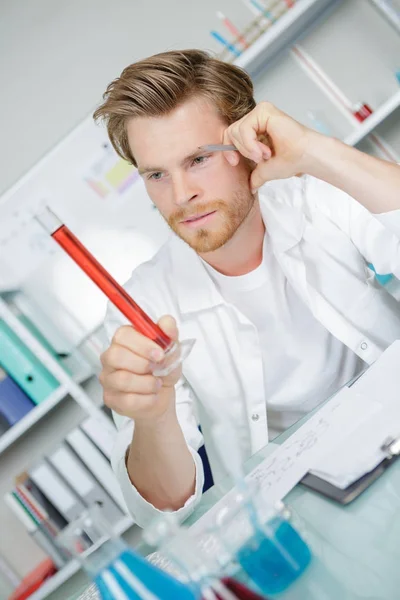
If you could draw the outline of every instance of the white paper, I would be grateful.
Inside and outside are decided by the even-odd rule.
[[[385,458],[386,454],[380,448],[388,437],[399,438],[400,432],[400,342],[396,341],[383,354],[349,390],[356,397],[361,399],[368,406],[379,403],[381,410],[368,416],[361,411],[359,417],[359,427],[350,434],[341,436],[340,442],[323,455],[314,466],[312,472],[338,487],[344,489],[363,475],[372,470]]]
[[[352,433],[363,421],[373,417],[381,410],[381,404],[373,401],[366,403],[363,397],[354,395],[349,388],[344,388],[311,419],[283,444],[274,454],[261,464],[249,475],[249,479],[257,479],[264,490],[268,490],[268,498],[272,504],[283,499],[286,495],[311,468],[319,462],[321,456],[330,452],[346,436]]]
[[[252,480],[258,480],[262,489],[268,492],[267,499],[273,504],[283,499],[289,492],[317,462],[320,457],[336,446],[338,441],[356,429],[362,421],[370,418],[381,410],[381,406],[379,402],[372,401],[366,402],[362,396],[353,393],[351,389],[346,387],[339,392],[300,428],[252,471],[245,479]],[[232,492],[229,492],[191,527],[198,532],[205,530],[213,524],[216,514],[222,508]]]

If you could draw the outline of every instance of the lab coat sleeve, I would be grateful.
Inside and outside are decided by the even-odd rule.
[[[392,274],[400,280],[400,209],[380,214],[372,214],[360,203],[343,191],[321,180],[308,176],[306,176],[306,199],[309,206],[320,209],[343,231],[348,235],[367,263],[371,263],[378,274]]]
[[[112,467],[122,491],[128,510],[135,522],[142,527],[146,527],[161,511],[143,498],[131,481],[126,467],[126,455],[134,434],[134,423],[132,419],[113,413],[113,417],[118,431],[112,455]],[[176,513],[180,521],[186,519],[192,512],[201,499],[204,482],[204,471],[202,461],[197,451],[203,443],[203,439],[198,427],[194,409],[194,395],[183,377],[176,384],[176,405],[177,417],[195,465],[196,472],[194,493]],[[109,338],[111,339],[117,328],[127,322],[110,306],[104,325]]]

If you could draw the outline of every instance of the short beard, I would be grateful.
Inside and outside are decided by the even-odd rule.
[[[194,250],[200,254],[214,251],[222,247],[231,239],[250,212],[255,202],[255,197],[251,194],[250,190],[242,190],[234,193],[232,202],[228,204],[222,200],[215,200],[209,203],[195,204],[195,212],[191,212],[189,208],[182,208],[177,211],[167,219],[167,223],[174,232]],[[180,222],[188,218],[213,211],[219,211],[219,216],[223,221],[219,230],[213,231],[206,228],[200,228],[187,235],[182,234],[180,226]]]

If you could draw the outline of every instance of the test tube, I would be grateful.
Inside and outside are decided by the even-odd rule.
[[[116,281],[51,209],[47,207],[42,213],[35,217],[51,236],[103,292],[130,322],[136,330],[159,345],[165,353],[165,357],[162,362],[154,365],[153,373],[158,376],[165,376],[177,367],[189,354],[194,344],[194,340],[185,340],[181,342],[174,342],[150,318],[132,298],[120,284]]]

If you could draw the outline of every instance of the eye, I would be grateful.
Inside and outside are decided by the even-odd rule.
[[[162,175],[162,173],[160,172],[156,172],[151,174],[147,177],[148,180],[152,180],[157,181],[161,179]]]
[[[209,157],[210,156],[199,156],[195,158],[194,158],[192,162],[192,164],[197,165],[203,164]]]

